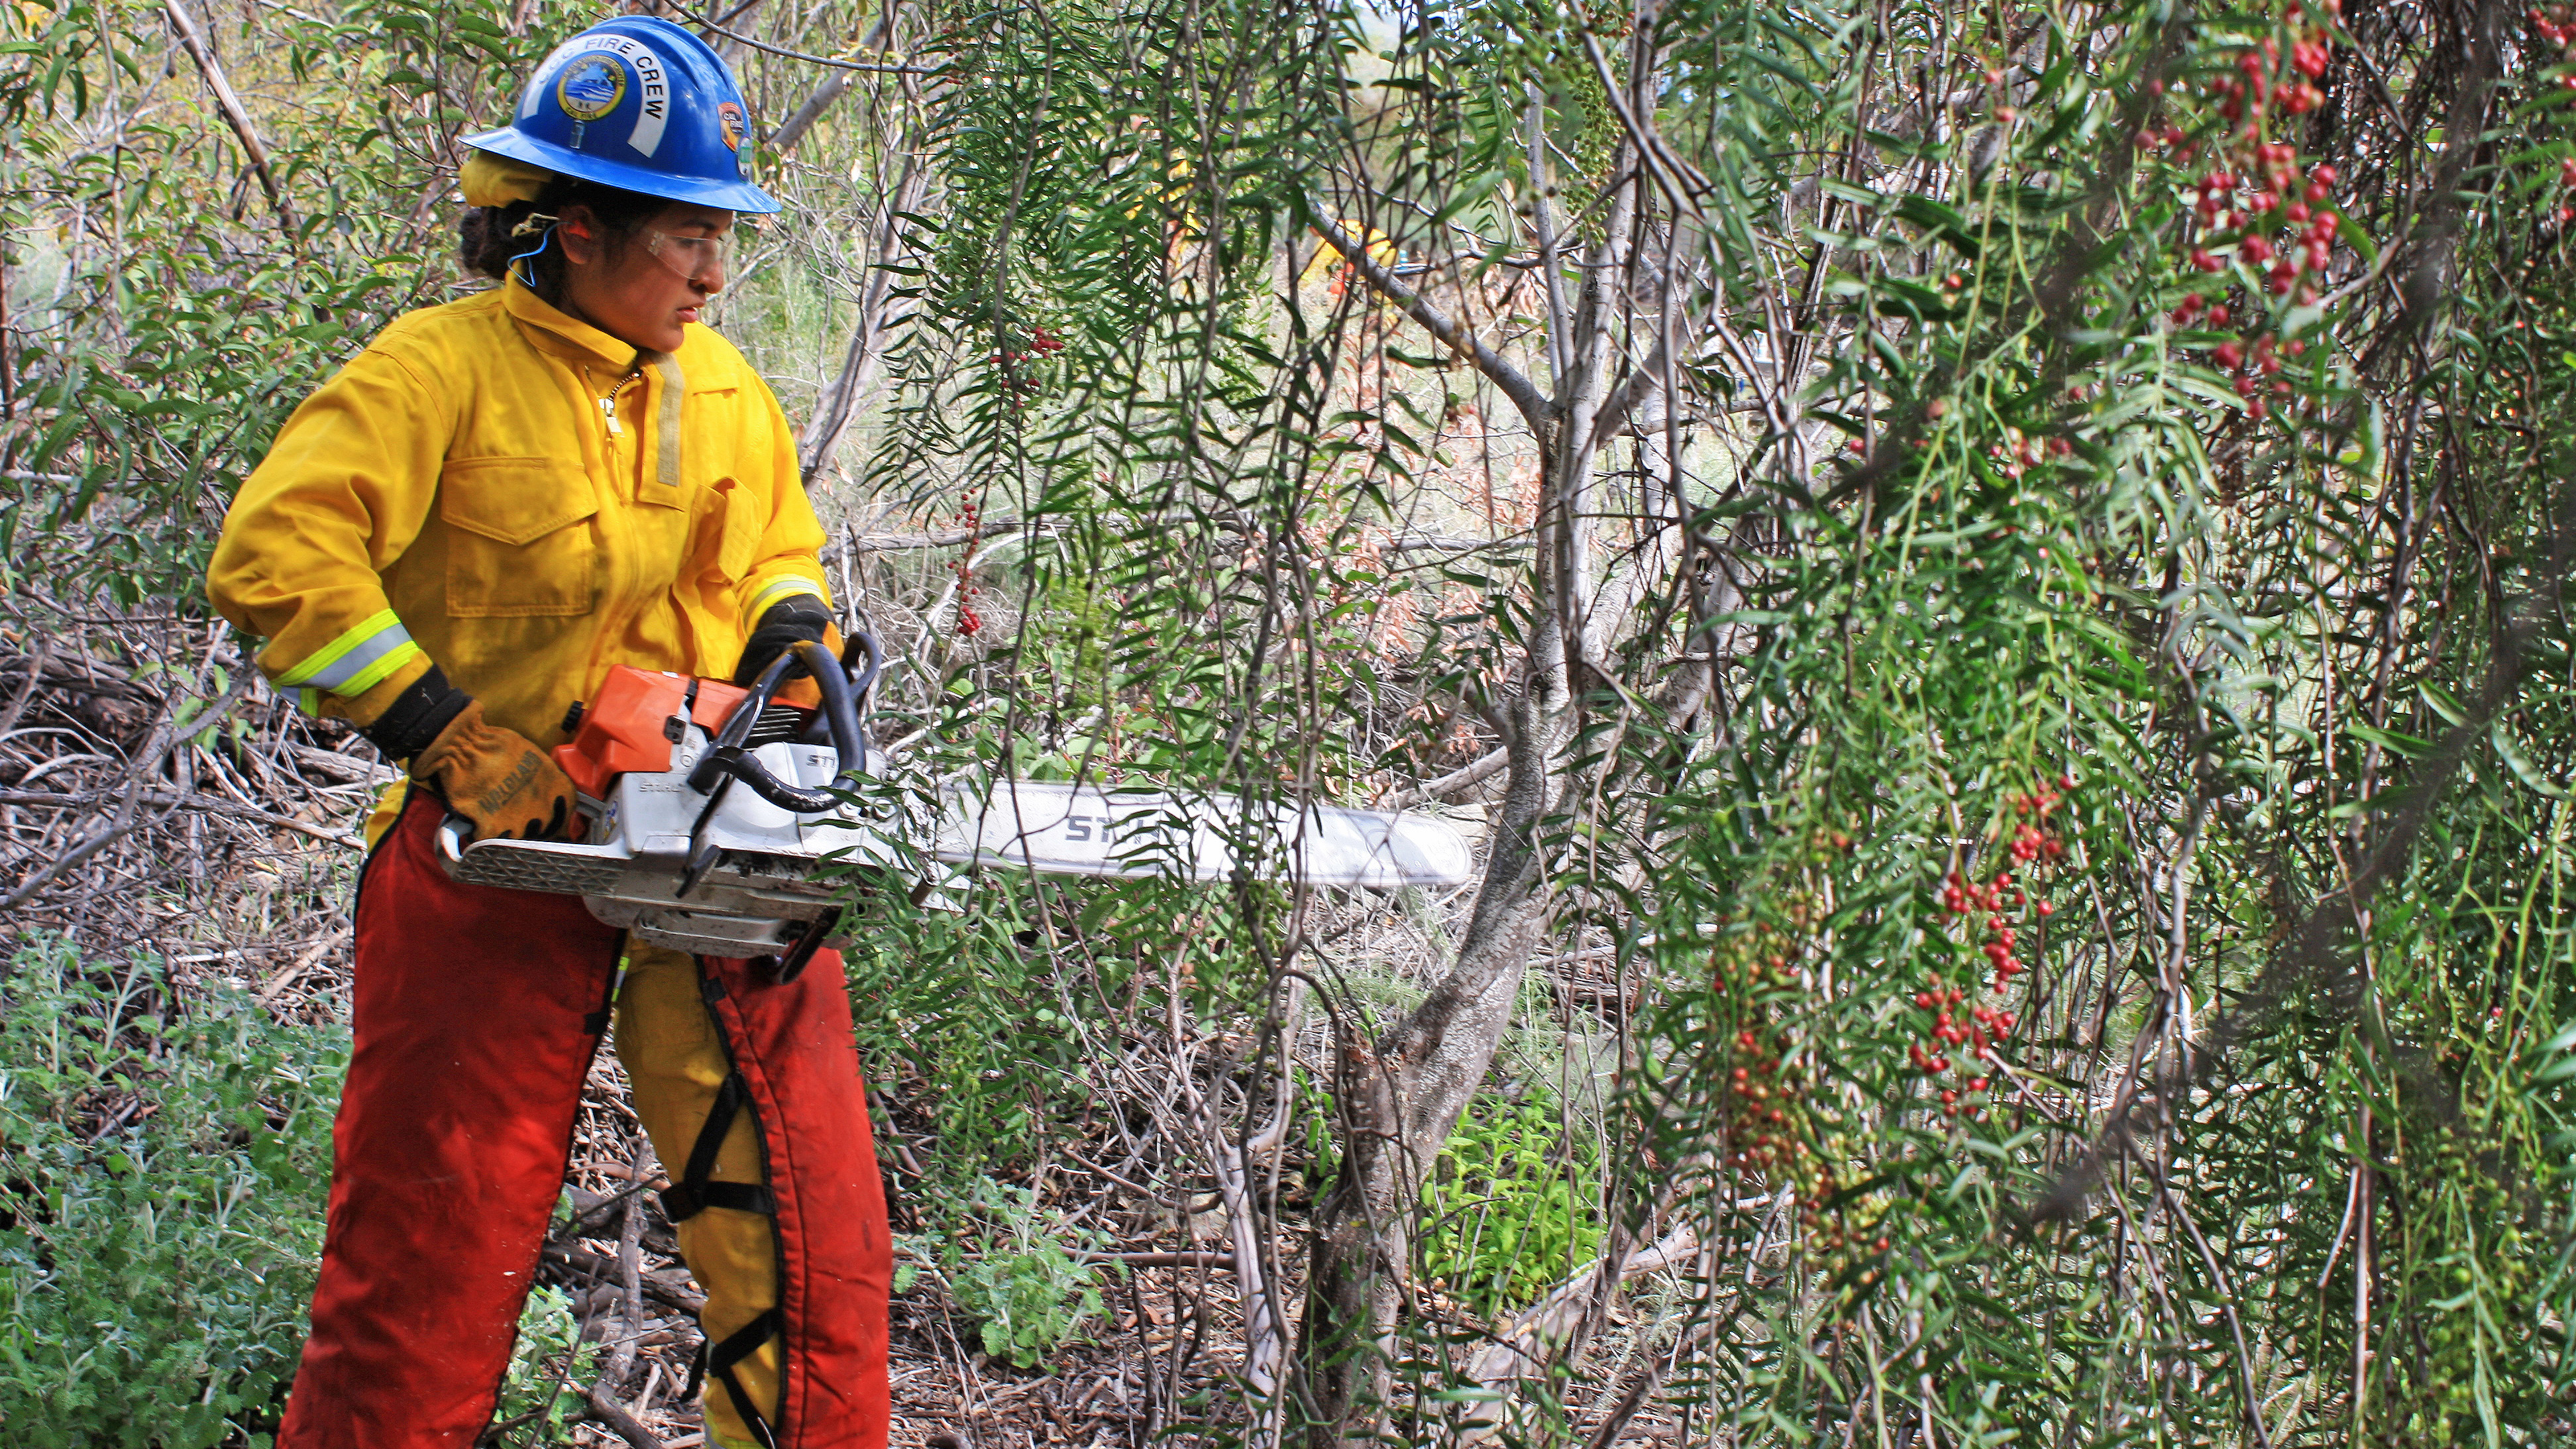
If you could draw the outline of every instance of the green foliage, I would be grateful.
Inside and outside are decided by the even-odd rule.
[[[993,900],[974,913],[906,909],[899,901],[870,901],[870,929],[855,937],[844,958],[863,1057],[879,1076],[917,1075],[946,1128],[964,1143],[991,1144],[997,1168],[1030,1146],[1041,1125],[1030,1107],[1047,1099],[1078,1071],[1078,1045],[1067,1038],[1065,1005],[1054,997],[1047,960],[1016,941],[1007,900]]]
[[[1058,1216],[1039,1206],[1034,1192],[978,1177],[958,1205],[960,1227],[938,1255],[952,1300],[979,1334],[986,1353],[1027,1368],[1041,1365],[1059,1348],[1078,1339],[1087,1323],[1104,1309],[1095,1270],[1076,1257],[1068,1244],[1088,1237],[1067,1229]]]
[[[532,1444],[559,1443],[568,1422],[586,1412],[586,1393],[594,1378],[598,1345],[581,1340],[582,1325],[569,1297],[556,1288],[540,1284],[531,1291],[518,1322],[512,1356],[505,1374],[495,1414],[497,1422],[519,1426],[514,1432],[533,1434]]]
[[[0,583],[29,579],[126,603],[195,596],[223,508],[301,397],[401,310],[441,300],[455,282],[449,214],[430,205],[459,136],[504,114],[523,69],[592,12],[587,5],[549,3],[527,8],[540,23],[512,36],[513,3],[400,0],[351,12],[276,11],[257,50],[219,45],[237,89],[290,80],[306,103],[263,116],[271,172],[284,200],[271,201],[155,7],[47,4],[0,9],[0,248],[22,277],[45,277],[47,296],[7,295],[10,425],[0,492]],[[86,146],[73,122],[106,116],[120,131],[117,146]]]
[[[11,957],[0,993],[0,1242],[0,1414],[12,1443],[39,1449],[91,1449],[102,1445],[210,1449],[263,1411],[295,1362],[320,1245],[335,1093],[345,1063],[346,1031],[276,1023],[256,1001],[227,992],[173,1009],[161,969],[145,960],[101,970],[57,942],[36,942]]]
[[[1526,1305],[1591,1259],[1602,1237],[1597,1156],[1589,1142],[1564,1130],[1557,1104],[1536,1093],[1514,1102],[1485,1098],[1470,1106],[1434,1169],[1423,1202],[1422,1270],[1485,1319]]]

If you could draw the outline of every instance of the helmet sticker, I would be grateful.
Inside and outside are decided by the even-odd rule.
[[[572,55],[588,48],[585,37],[576,37],[562,43],[549,53],[532,74],[515,117],[522,121],[537,116],[542,100],[567,59]]]
[[[593,52],[579,57],[564,67],[556,83],[557,102],[563,111],[577,121],[592,122],[608,114],[623,100],[627,87],[627,69],[618,60],[607,54]]]
[[[742,106],[731,101],[718,103],[717,112],[722,138],[728,149],[738,153],[747,138],[747,125]]]
[[[641,104],[635,126],[629,137],[630,147],[649,158],[658,150],[669,115],[671,94],[663,59],[649,48],[633,41],[625,41],[625,53],[636,70],[640,84]]]

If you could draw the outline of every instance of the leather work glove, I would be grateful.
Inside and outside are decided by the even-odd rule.
[[[484,720],[481,703],[451,684],[434,662],[416,676],[399,675],[352,701],[351,714],[369,740],[390,760],[409,761],[411,778],[438,791],[453,810],[473,821],[474,838],[539,839],[562,835],[573,819],[574,787],[550,756],[522,735]]]
[[[473,840],[561,838],[573,817],[575,790],[570,780],[547,753],[521,734],[486,721],[480,701],[470,700],[412,761],[411,777],[436,789],[453,809],[473,822]]]
[[[822,599],[812,594],[799,594],[780,601],[764,612],[745,646],[732,680],[738,686],[749,687],[772,661],[798,641],[828,642],[833,630],[832,619]],[[787,678],[801,678],[806,672],[801,662],[791,665]]]

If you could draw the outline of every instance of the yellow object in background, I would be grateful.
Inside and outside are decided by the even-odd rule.
[[[1336,224],[1344,235],[1358,239],[1365,254],[1372,260],[1391,267],[1396,263],[1399,253],[1391,239],[1382,232],[1349,219],[1340,219]],[[1345,264],[1345,257],[1317,234],[1318,250],[1299,275],[1299,287],[1310,286],[1325,278],[1336,268]]]

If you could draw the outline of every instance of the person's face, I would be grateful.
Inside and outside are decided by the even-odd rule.
[[[568,312],[636,347],[667,354],[679,349],[685,324],[699,320],[699,308],[725,284],[726,245],[732,233],[735,213],[692,203],[674,202],[622,237],[608,232],[586,205],[567,207],[556,231],[565,258],[564,289]]]

